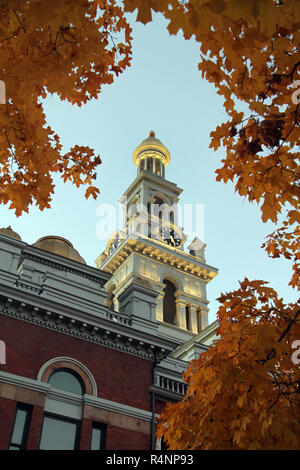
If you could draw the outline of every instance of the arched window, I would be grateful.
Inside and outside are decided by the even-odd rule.
[[[64,369],[60,369],[53,372],[49,379],[49,383],[52,387],[56,388],[79,395],[83,395],[85,392],[83,383],[80,377],[71,370]]]
[[[176,311],[175,296],[176,288],[172,282],[168,280],[164,280],[165,287],[164,289],[163,310],[163,321],[174,325],[176,324]]]
[[[44,410],[38,449],[45,450],[77,450],[79,446],[79,440],[83,415],[84,401],[84,394],[97,397],[97,384],[92,374],[86,366],[74,358],[61,356],[51,359],[44,364],[39,371],[37,377],[38,382],[48,383],[48,390],[45,399]],[[33,406],[26,403],[17,403],[15,418],[10,440],[9,449],[15,450],[26,449],[27,438],[32,426],[31,419]],[[105,449],[105,440],[106,428],[105,424],[98,422],[91,422],[90,445],[90,450],[100,450]],[[84,439],[86,442],[86,431],[84,431]],[[34,426],[36,433],[36,422]]]
[[[67,405],[62,406],[61,399],[56,397],[55,399],[46,400],[39,449],[46,450],[73,450],[78,449],[82,412],[82,404],[76,406],[69,404],[69,409]],[[49,377],[48,383],[54,388],[77,395],[82,399],[82,396],[85,392],[85,387],[82,379],[77,373],[70,369],[65,368],[63,369],[56,369]],[[70,414],[70,407],[74,410]],[[76,407],[75,416],[73,414]],[[68,401],[67,397],[64,399]]]

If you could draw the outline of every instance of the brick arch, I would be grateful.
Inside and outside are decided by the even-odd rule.
[[[75,372],[82,380],[85,388],[85,393],[89,395],[97,396],[97,385],[95,380],[90,371],[81,363],[77,360],[72,358],[64,357],[58,357],[50,360],[43,365],[40,370],[37,377],[39,381],[48,383],[49,379],[51,375],[55,370],[62,369],[68,369]]]

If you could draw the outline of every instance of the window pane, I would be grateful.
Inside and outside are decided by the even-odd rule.
[[[21,450],[20,447],[14,446],[15,445],[10,445],[9,448],[9,450]]]
[[[14,428],[12,437],[11,442],[14,444],[20,444],[21,446],[22,441],[25,424],[27,415],[27,410],[22,409],[18,409],[17,411]]]
[[[63,390],[77,394],[83,395],[83,390],[82,386],[80,382],[74,374],[64,370],[60,370],[55,372],[51,375],[51,376],[49,380],[49,384],[54,387]]]
[[[44,419],[41,438],[40,445],[40,449],[47,450],[75,450],[75,445],[77,429],[77,423],[72,422],[49,416],[45,416]]]
[[[101,450],[102,448],[102,432],[103,432],[101,428],[93,426],[92,430],[91,449],[92,450]]]

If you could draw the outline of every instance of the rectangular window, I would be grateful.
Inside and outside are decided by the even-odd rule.
[[[45,415],[44,416],[42,429],[40,441],[39,449],[46,450],[75,450],[78,448],[79,436],[79,422],[75,420],[60,417],[52,415]]]
[[[91,450],[104,450],[105,448],[105,433],[106,429],[105,425],[98,423],[93,423],[92,427],[91,444]]]
[[[32,406],[20,403],[18,403],[17,406],[14,423],[13,427],[12,434],[10,441],[9,450],[22,450],[26,448],[26,446],[28,435],[31,417],[32,410]]]

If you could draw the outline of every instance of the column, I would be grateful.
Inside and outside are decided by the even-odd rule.
[[[163,321],[163,303],[164,293],[162,292],[161,294],[160,292],[157,298],[156,316],[156,319],[159,321]]]
[[[187,329],[186,320],[186,304],[181,300],[179,299],[175,301],[176,305],[176,326],[186,330]]]
[[[203,307],[201,307],[201,324],[202,330],[208,326],[208,309]]]
[[[192,332],[197,334],[198,332],[197,314],[197,307],[194,305],[190,305],[189,311],[190,319],[189,317],[190,327]]]
[[[198,307],[197,311],[196,316],[197,314],[197,324],[198,332],[199,334],[202,330],[202,324],[201,315],[201,311]]]

